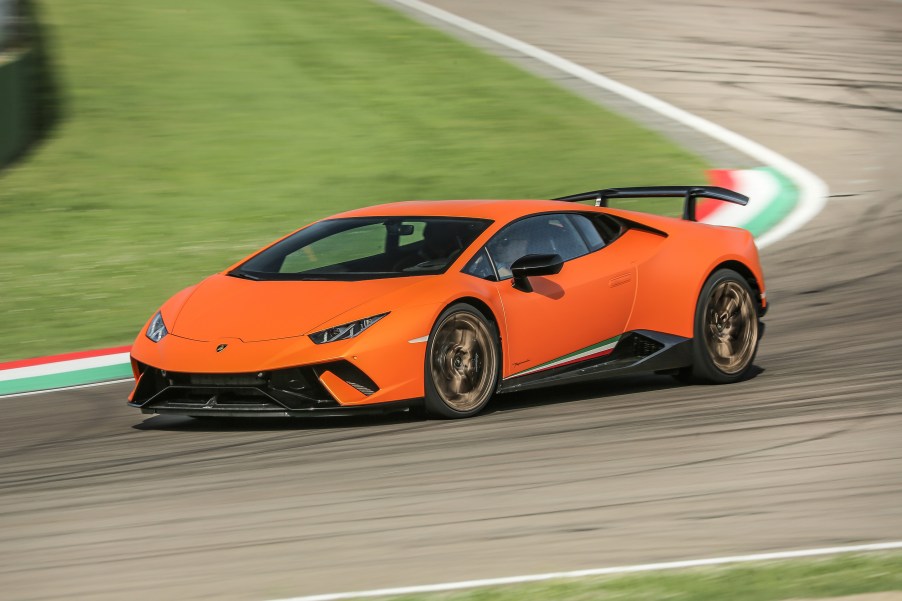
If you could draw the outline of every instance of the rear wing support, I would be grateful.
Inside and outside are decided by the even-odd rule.
[[[609,198],[672,198],[684,197],[684,202],[682,219],[696,222],[696,198],[712,198],[745,206],[750,199],[746,196],[723,187],[705,186],[661,186],[659,187],[640,187],[610,188],[576,194],[552,199],[567,202],[576,202],[588,200],[594,200],[597,207],[606,207]]]

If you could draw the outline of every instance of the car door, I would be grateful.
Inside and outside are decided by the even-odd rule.
[[[504,311],[503,335],[506,339],[504,376],[525,375],[596,357],[609,352],[628,321],[635,292],[635,268],[628,256],[618,252],[616,241],[606,242],[604,229],[589,216],[577,213],[556,213],[530,216],[508,225],[487,243],[485,251],[495,270],[496,286]],[[511,263],[525,254],[558,254],[565,261],[561,271],[555,275],[530,277],[533,292],[525,292],[512,287]]]

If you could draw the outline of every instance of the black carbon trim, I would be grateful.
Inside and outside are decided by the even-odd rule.
[[[683,220],[696,221],[696,202],[698,197],[715,199],[745,206],[749,200],[747,196],[726,188],[711,186],[653,186],[651,187],[636,187],[610,188],[580,193],[552,199],[567,202],[578,202],[588,200],[594,200],[597,207],[606,207],[608,199],[615,198],[684,198]]]
[[[405,410],[422,405],[422,399],[406,399],[404,400],[358,406],[314,407],[306,409],[296,409],[274,408],[264,409],[248,407],[238,408],[224,408],[220,407],[210,410],[194,407],[158,406],[145,407],[129,402],[129,406],[140,408],[143,414],[179,415],[192,417],[229,418],[264,418],[268,417],[283,418],[318,417],[329,417],[383,414]]]
[[[189,373],[168,371],[137,363],[141,375],[129,405],[157,413],[244,415],[287,415],[297,412],[344,409],[320,382],[319,375],[326,370],[333,372],[367,397],[380,390],[372,379],[358,368],[344,361],[330,363],[259,372],[231,373]]]
[[[611,354],[538,373],[519,377],[515,376],[502,381],[497,389],[499,393],[511,392],[548,386],[643,372],[651,372],[675,369],[692,365],[692,339],[646,330],[638,330],[623,334]]]

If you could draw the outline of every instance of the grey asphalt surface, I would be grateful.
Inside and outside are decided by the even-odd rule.
[[[123,405],[127,384],[0,400],[0,597],[7,599],[257,599],[680,559],[902,539],[902,316],[899,309],[902,275],[902,3],[886,0],[799,2],[618,3],[583,0],[438,0],[438,5],[565,56],[768,145],[809,168],[829,182],[832,197],[825,211],[803,231],[763,253],[772,308],[754,379],[727,387],[682,386],[658,375],[500,397],[486,415],[459,422],[420,421],[402,416],[321,421],[204,423],[185,418],[144,416]]]

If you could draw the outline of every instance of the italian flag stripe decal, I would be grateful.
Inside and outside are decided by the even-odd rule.
[[[517,377],[539,372],[580,362],[610,354],[613,350],[621,336],[614,337],[593,345],[525,370],[514,374],[510,377]]]
[[[49,357],[0,363],[0,396],[69,387],[132,378],[129,354],[130,347],[117,347],[115,348],[53,356]]]

